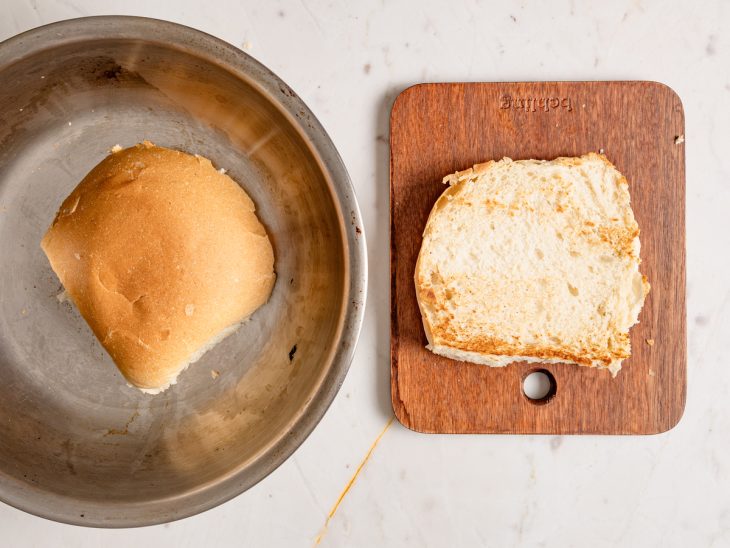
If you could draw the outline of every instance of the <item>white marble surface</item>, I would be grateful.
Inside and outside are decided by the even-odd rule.
[[[329,525],[321,546],[729,546],[730,542],[730,369],[727,363],[730,340],[730,4],[722,0],[702,2],[639,1],[593,2],[347,2],[313,1],[274,2],[201,0],[103,2],[91,0],[3,0],[0,9],[0,40],[44,23],[85,15],[120,13],[163,18],[196,27],[248,50],[290,84],[318,116],[340,150],[356,187],[368,236],[371,277],[366,318],[356,357],[340,394],[314,433],[282,467],[247,493],[207,513],[172,524],[135,530],[90,530],[45,521],[0,504],[0,546],[312,546],[330,509],[391,414],[389,399],[387,118],[394,95],[408,85],[419,81],[582,79],[650,79],[669,83],[683,99],[686,114],[689,380],[688,402],[683,421],[668,434],[650,437],[601,437],[423,436],[395,424],[387,431]]]

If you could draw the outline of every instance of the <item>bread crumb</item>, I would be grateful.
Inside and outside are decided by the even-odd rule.
[[[648,371],[649,376],[654,377],[656,375],[653,369],[649,369],[649,373]]]
[[[218,169],[218,171],[220,174],[226,174],[227,170],[225,168],[222,168]]]
[[[138,345],[146,349],[147,350],[151,350],[151,347],[147,344],[139,337],[138,336],[137,343]]]
[[[72,124],[73,123],[69,121],[68,124],[68,126],[71,126]]]
[[[246,50],[250,50],[252,47],[252,43],[248,40],[244,40],[242,44],[242,47]]]
[[[605,153],[605,149],[601,148],[599,150],[599,154],[603,154]]]
[[[122,150],[122,148],[119,144],[115,144],[110,150],[109,152],[113,154],[114,153],[116,153]]]
[[[196,307],[192,304],[187,304],[185,307],[185,312],[186,316],[192,316],[194,312],[195,308]]]
[[[685,139],[684,134],[679,134],[681,135],[676,136],[674,141],[677,145],[681,144],[685,142]]]
[[[653,346],[655,342],[654,339],[646,339],[646,343],[650,346]]]
[[[74,253],[74,256],[76,260],[80,260],[80,258],[81,258],[79,253]]]
[[[25,308],[24,307],[21,311],[21,315],[24,316],[26,316],[28,313],[27,309]]]
[[[66,291],[65,289],[64,289],[56,295],[56,298],[60,304],[68,301],[69,299],[69,295]]]
[[[211,370],[211,375],[212,379],[216,379],[218,378],[220,374],[219,371],[215,370]]]

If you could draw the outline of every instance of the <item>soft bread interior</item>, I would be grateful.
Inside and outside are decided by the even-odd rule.
[[[551,162],[530,160],[489,162],[444,178],[450,185],[435,204],[427,222],[415,274],[417,297],[431,351],[453,359],[501,367],[515,361],[565,362],[607,368],[615,373],[630,354],[629,328],[635,324],[650,286],[639,271],[639,229],[631,209],[627,181],[604,156],[589,154],[579,158],[560,158]]]

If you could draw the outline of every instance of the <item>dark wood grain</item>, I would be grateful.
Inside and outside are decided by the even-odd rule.
[[[527,83],[422,84],[406,89],[396,100],[391,115],[391,380],[393,409],[400,422],[415,431],[436,433],[647,434],[664,432],[677,424],[683,412],[686,392],[685,221],[685,147],[674,140],[685,132],[682,102],[670,88],[654,82],[555,82]],[[537,366],[517,363],[501,369],[452,361],[428,352],[412,280],[423,229],[434,201],[443,191],[442,176],[487,160],[505,157],[547,159],[559,156],[575,156],[601,149],[630,182],[632,205],[641,230],[641,269],[653,285],[640,316],[640,323],[630,330],[633,354],[615,380],[607,371],[561,364],[539,366],[552,372],[557,382],[557,395],[542,406],[534,404],[522,394],[522,377]]]

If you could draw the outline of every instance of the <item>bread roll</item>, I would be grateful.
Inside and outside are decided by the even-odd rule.
[[[450,185],[433,207],[426,226],[415,272],[416,292],[430,351],[449,358],[501,367],[515,361],[562,362],[605,368],[615,374],[631,353],[629,328],[636,323],[650,285],[639,271],[639,229],[632,212],[627,181],[603,155],[588,154],[578,158],[559,158],[551,162],[533,160],[488,162],[443,178]]]
[[[225,174],[216,170],[208,159],[144,143],[114,152],[97,165],[67,197],[40,244],[68,295],[128,382],[148,393],[158,393],[176,382],[179,373],[230,332],[268,300],[275,280],[273,249],[265,230],[255,214],[255,205],[243,189]]]

